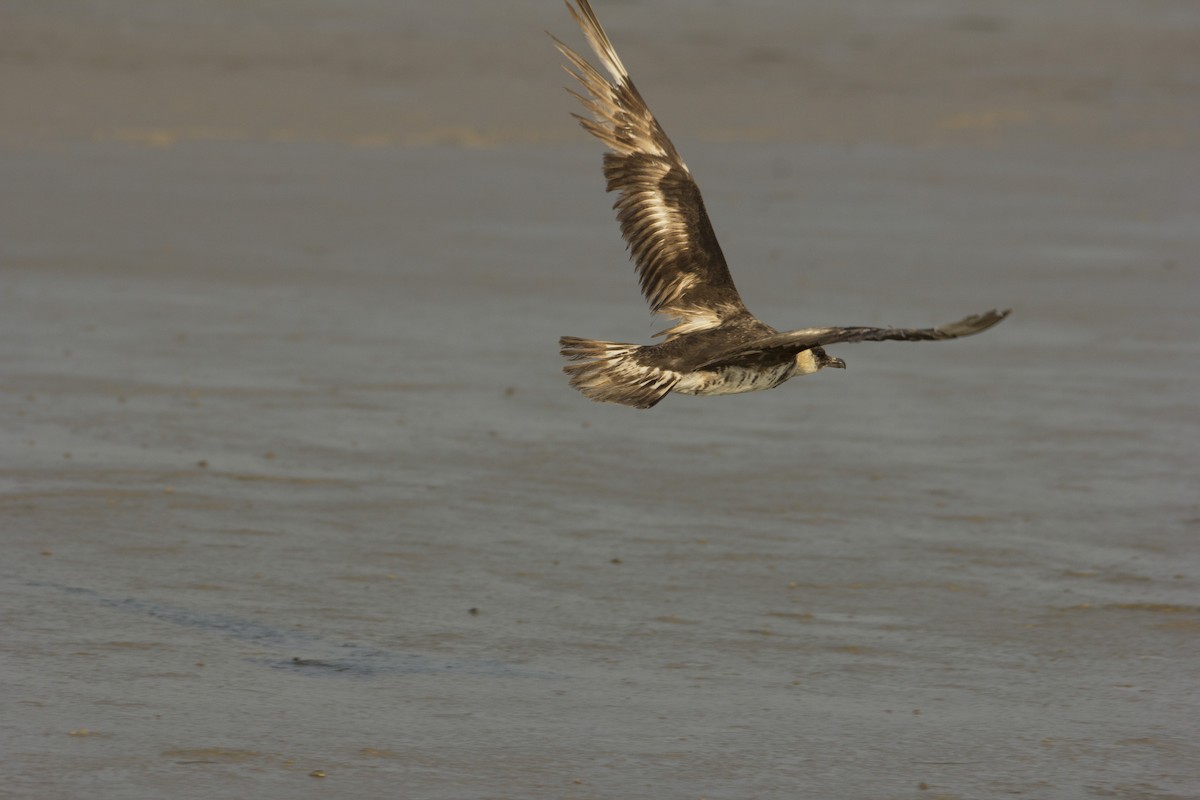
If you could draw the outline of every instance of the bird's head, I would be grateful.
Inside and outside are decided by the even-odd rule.
[[[827,355],[823,349],[817,348],[817,356],[822,368],[831,367],[846,370],[846,364],[843,359]]]
[[[827,367],[846,369],[846,364],[842,359],[830,356],[820,347],[814,347],[797,354],[796,359],[799,374],[810,374]]]

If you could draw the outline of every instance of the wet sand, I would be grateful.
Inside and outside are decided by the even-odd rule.
[[[1200,298],[1200,15],[1191,3],[1048,2],[1029,7],[941,2],[722,5],[663,1],[598,5],[623,58],[695,172],[747,305],[773,325],[937,323],[995,306],[1016,309],[1000,328],[965,342],[842,346],[847,372],[799,379],[773,392],[726,398],[671,397],[649,413],[588,403],[559,373],[558,334],[645,341],[652,331],[601,186],[599,148],[574,126],[545,28],[579,43],[558,3],[479,4],[466,22],[453,9],[408,12],[389,2],[257,1],[213,9],[185,3],[10,3],[0,15],[0,327],[0,480],[4,792],[14,797],[827,798],[1200,798],[1200,503],[1200,350],[1194,313]]]

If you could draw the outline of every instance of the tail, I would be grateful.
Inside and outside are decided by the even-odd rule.
[[[641,345],[618,343],[564,336],[560,338],[560,354],[574,362],[562,368],[569,377],[571,385],[593,401],[618,403],[638,408],[651,408],[664,398],[682,377],[677,373],[641,363],[638,357]]]

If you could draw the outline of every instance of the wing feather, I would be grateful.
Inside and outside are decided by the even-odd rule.
[[[824,347],[832,344],[867,341],[929,341],[953,339],[980,333],[996,325],[1009,315],[1010,311],[991,311],[969,316],[955,322],[933,328],[919,329],[860,327],[834,327],[797,329],[745,342],[714,355],[693,369],[710,369],[759,355],[784,352],[797,353],[816,347]]]
[[[586,95],[569,89],[592,117],[575,114],[581,125],[610,149],[603,158],[606,189],[619,195],[614,205],[621,230],[635,264],[642,292],[652,310],[681,320],[666,332],[669,336],[714,327],[733,316],[748,313],[736,289],[705,208],[700,191],[686,165],[637,90],[587,0],[576,0],[578,9],[568,1],[567,6],[609,78],[556,38],[554,43],[570,64],[564,68],[586,89]]]
[[[640,408],[651,408],[663,399],[683,377],[680,373],[644,358],[643,349],[637,345],[593,340],[565,336],[560,338],[561,354],[572,362],[562,368],[569,377],[572,386],[591,399],[598,402],[613,402]]]

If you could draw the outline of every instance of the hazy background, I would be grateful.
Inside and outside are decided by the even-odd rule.
[[[1200,263],[1200,9],[1193,0],[865,0],[861,2],[596,2],[617,49],[697,177],[746,304],[776,327],[830,324],[932,325],[996,306],[1015,309],[1003,326],[966,342],[842,346],[848,371],[803,378],[772,392],[723,398],[672,397],[650,412],[592,404],[565,385],[555,341],[562,334],[645,342],[653,330],[602,190],[599,144],[578,129],[547,29],[582,49],[581,36],[556,0],[417,4],[368,0],[2,0],[0,19],[0,748],[7,766],[0,797],[809,798],[1200,798],[1200,411]]]

